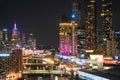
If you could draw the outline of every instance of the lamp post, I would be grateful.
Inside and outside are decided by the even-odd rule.
[[[72,55],[75,55],[75,21],[72,21]]]
[[[72,55],[75,55],[75,20],[76,16],[74,12],[71,17],[72,17],[72,22],[71,20],[72,26]]]

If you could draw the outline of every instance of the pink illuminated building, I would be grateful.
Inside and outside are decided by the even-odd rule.
[[[69,55],[67,56],[72,55],[77,55],[77,38],[76,31],[77,33],[76,29],[77,31],[77,25],[75,22],[74,24],[71,22],[61,22],[59,25],[59,36],[60,40],[59,44],[60,48],[60,53],[63,55]],[[74,32],[73,30],[74,27]]]

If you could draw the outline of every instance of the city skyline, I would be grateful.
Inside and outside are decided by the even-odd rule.
[[[0,80],[59,80],[81,80],[85,79],[86,80],[90,79],[95,80],[119,80],[120,78],[120,32],[120,12],[119,7],[120,9],[119,1],[107,0],[55,0],[42,0],[44,1],[36,0],[4,0],[0,2]]]
[[[50,1],[45,1],[47,0],[41,1],[32,1],[34,0],[28,1],[12,1],[7,0],[5,1],[1,1],[0,9],[1,11],[0,15],[1,19],[0,20],[0,24],[1,28],[6,28],[12,30],[14,22],[16,21],[18,30],[22,31],[20,32],[34,33],[37,37],[38,41],[39,39],[39,44],[43,44],[56,45],[58,46],[59,39],[58,38],[59,24],[61,17],[61,15],[66,14],[70,15],[70,14],[72,10],[72,3],[71,5],[72,0],[68,0]],[[120,1],[116,0],[118,1],[113,1],[113,24],[114,28],[119,28],[120,24],[119,22],[120,20],[119,16],[120,12],[119,7],[120,9],[119,3]],[[82,1],[84,0],[80,0]]]

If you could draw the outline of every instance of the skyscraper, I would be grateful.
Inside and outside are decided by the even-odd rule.
[[[87,15],[86,13],[86,25],[85,23],[86,27],[86,53],[93,53],[95,49],[96,45],[96,41],[95,37],[96,35],[95,34],[96,28],[95,24],[96,26],[96,18],[95,20],[96,16],[96,0],[87,0],[87,4],[86,11]]]
[[[21,33],[21,45],[22,47],[26,47],[27,43],[26,42],[26,34],[25,33]]]
[[[72,8],[72,22],[73,20],[76,24],[77,22],[77,49],[78,55],[79,55],[85,52],[85,42],[86,44],[85,39],[85,28],[83,28],[81,21],[81,10],[80,12],[81,8],[80,5],[81,7],[81,2],[80,4],[79,0],[75,0],[73,3]]]
[[[116,50],[116,54],[114,54],[120,57],[120,31],[115,31],[115,37],[117,44]]]
[[[106,41],[107,38],[107,40],[111,40],[112,38],[111,34],[112,36],[112,0],[102,0],[102,10],[101,14],[102,20],[102,25],[103,37]]]
[[[0,69],[3,69],[5,72],[5,76],[6,76],[5,80],[19,80],[17,79],[22,77],[22,50],[18,49],[17,49],[15,50],[14,50],[10,53],[6,51],[0,51]]]
[[[113,49],[114,44],[112,43],[115,43],[113,36],[114,34],[113,35],[112,24],[112,0],[102,0],[102,9],[101,13],[102,21],[102,33],[103,31],[102,36],[103,42],[104,48],[103,46],[104,49],[102,50],[104,50],[106,55],[109,56],[111,55],[112,56],[114,50]]]
[[[27,42],[30,49],[36,49],[36,39],[34,34],[32,33],[30,33],[28,37],[28,42]]]
[[[8,40],[8,33],[7,29],[4,28],[3,31],[3,41],[7,42]]]
[[[85,26],[78,26],[77,31],[77,35],[78,43],[77,41],[78,47],[78,54],[80,55],[84,53],[85,53],[86,45],[86,35]]]
[[[75,0],[72,5],[72,17],[74,17],[74,19],[73,19],[78,25],[79,27],[80,25],[81,14],[80,9],[80,3],[76,0]]]
[[[18,31],[16,25],[16,23],[14,23],[14,28],[12,30],[12,37],[11,41],[16,42],[18,41]]]

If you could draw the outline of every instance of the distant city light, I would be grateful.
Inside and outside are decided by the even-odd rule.
[[[5,43],[6,42],[2,41],[1,44],[4,45]]]
[[[16,47],[18,48],[22,47],[18,44],[16,44]]]
[[[75,14],[72,14],[72,19],[75,19]]]
[[[63,59],[68,59],[68,57],[66,56],[62,56]]]
[[[115,34],[120,34],[120,31],[116,31],[118,32],[115,32]]]
[[[55,76],[55,80],[58,80],[58,76]]]
[[[3,29],[3,31],[7,31],[7,29]]]
[[[6,54],[2,53],[4,54],[0,54],[0,57],[6,57],[10,56],[10,54]]]
[[[117,56],[113,57],[117,60],[119,59],[119,56]]]
[[[92,53],[94,51],[92,50],[86,50],[86,52]]]
[[[85,58],[85,54],[83,54],[79,55],[83,58]]]
[[[90,58],[92,60],[98,60],[98,59],[102,61],[103,59],[103,55],[92,55],[91,53]]]

